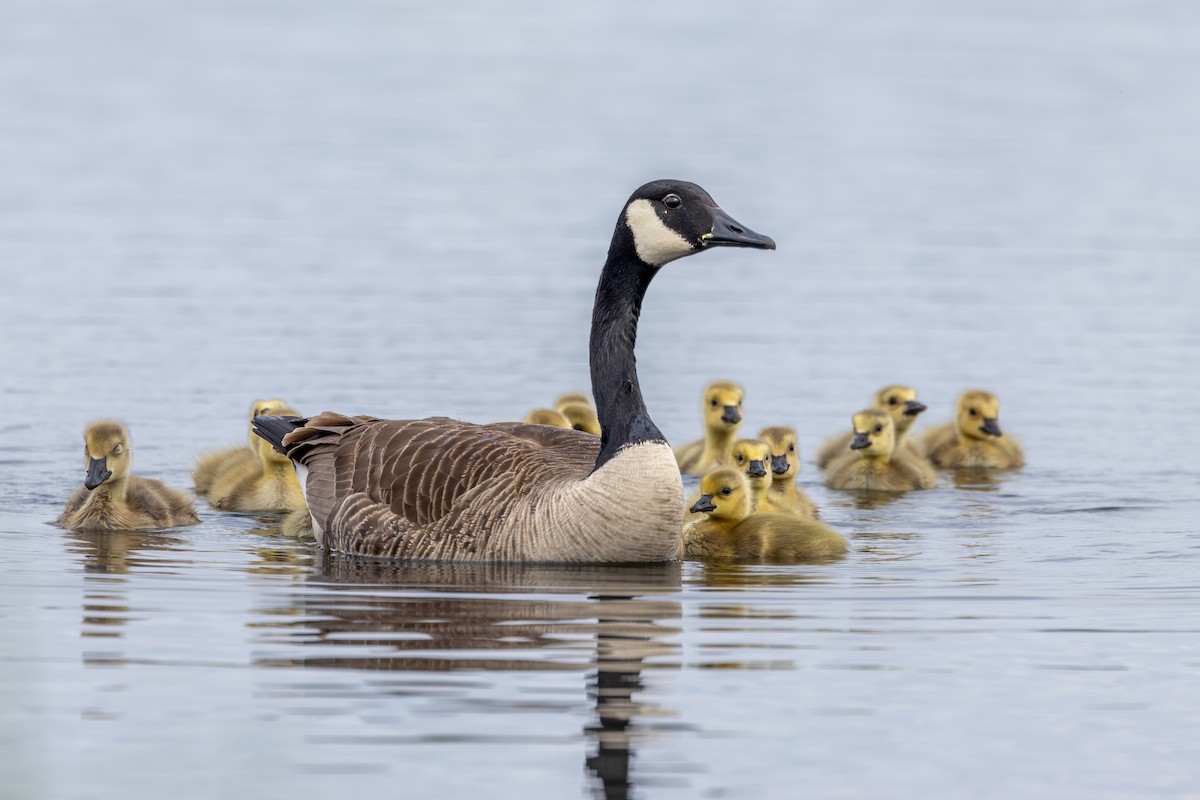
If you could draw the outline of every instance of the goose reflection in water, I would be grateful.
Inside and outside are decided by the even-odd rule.
[[[630,770],[636,739],[652,730],[645,720],[664,717],[667,712],[636,700],[647,659],[678,658],[680,605],[665,595],[677,595],[681,584],[681,566],[677,563],[628,567],[543,566],[487,563],[413,563],[378,561],[325,552],[318,556],[317,573],[306,582],[308,590],[290,594],[292,609],[260,609],[266,613],[288,617],[270,625],[274,642],[281,628],[293,630],[287,641],[315,651],[290,658],[260,659],[264,665],[426,672],[494,670],[561,670],[586,672],[586,692],[595,715],[582,730],[589,746],[584,761],[597,795],[610,800],[629,798],[633,783]]]

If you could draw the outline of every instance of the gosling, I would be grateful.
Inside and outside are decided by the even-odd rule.
[[[248,513],[285,513],[297,511],[307,512],[307,506],[291,461],[268,444],[256,448],[257,456],[253,462],[226,471],[215,479],[209,493],[209,504],[218,510]],[[298,416],[297,412],[289,407],[277,406],[271,409],[275,416]]]
[[[912,446],[911,442],[905,437],[919,415],[928,408],[917,400],[917,391],[911,387],[899,385],[885,387],[877,392],[873,400],[873,407],[888,412],[893,421],[897,448]],[[854,433],[848,432],[830,438],[820,448],[816,461],[818,467],[824,470],[835,460],[842,458],[847,454]]]
[[[739,439],[732,448],[731,466],[745,476],[750,493],[751,512],[773,510],[765,508],[763,504],[768,502],[767,497],[771,482],[769,469],[771,456],[770,447],[766,443],[756,439]],[[698,518],[702,512],[692,511],[691,508],[699,499],[702,493],[698,492],[685,501],[685,506],[688,510],[685,515],[685,525]]]
[[[802,519],[791,515],[751,512],[750,489],[743,475],[734,468],[721,468],[708,473],[701,481],[702,495],[690,510],[707,513],[706,517],[691,524],[684,531],[683,552],[689,558],[724,559],[777,563],[788,563],[842,555],[849,549],[846,539],[819,521]]]
[[[556,410],[547,408],[536,408],[528,413],[522,421],[527,424],[543,425],[553,427],[567,429],[571,429],[573,424],[560,412]]]
[[[742,420],[742,408],[744,392],[740,385],[727,381],[715,381],[706,388],[702,396],[702,411],[705,429],[704,438],[675,448],[674,453],[682,474],[701,475],[716,467],[729,464],[737,432]]]
[[[852,489],[897,492],[932,488],[936,483],[936,477],[930,464],[922,458],[910,452],[897,452],[895,445],[894,422],[887,412],[876,409],[868,409],[853,415],[853,436],[849,447],[853,452],[833,462],[827,471],[826,485],[834,489]]]
[[[963,392],[957,403],[955,420],[928,430],[920,442],[921,449],[935,466],[949,468],[971,467],[1002,470],[1020,468],[1025,464],[1021,445],[1010,436],[1003,434],[998,421],[999,401],[995,395],[983,390],[973,389]]]
[[[257,463],[258,449],[263,440],[251,431],[249,435],[249,446],[240,446],[211,452],[201,456],[193,470],[192,476],[196,495],[207,496],[218,477],[229,472],[247,468]],[[249,416],[251,420],[260,415],[294,415],[295,411],[284,401],[277,399],[259,400],[253,403]]]
[[[143,530],[199,524],[192,499],[184,493],[169,487],[159,481],[131,475],[132,452],[131,441],[127,428],[119,422],[104,420],[91,424],[84,433],[86,478],[83,485],[72,493],[56,523],[64,528],[80,531],[109,530]]]
[[[796,429],[785,426],[775,426],[762,429],[757,436],[770,447],[770,466],[772,478],[763,509],[774,513],[789,513],[803,518],[814,519],[820,517],[817,506],[797,485],[796,481],[800,466]]]

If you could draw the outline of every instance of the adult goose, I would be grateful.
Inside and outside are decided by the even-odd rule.
[[[639,386],[634,351],[639,314],[645,291],[660,268],[668,262],[721,245],[774,250],[774,240],[745,228],[725,213],[701,187],[682,180],[649,182],[633,193],[620,214],[595,296],[589,348],[592,388],[602,432],[600,439],[582,432],[521,423],[473,424],[439,417],[401,422],[327,412],[311,418],[256,417],[255,431],[292,460],[306,497],[318,541],[328,549],[379,557],[428,559],[602,563],[664,561],[677,557],[683,518],[683,486],[671,448],[647,412]]]

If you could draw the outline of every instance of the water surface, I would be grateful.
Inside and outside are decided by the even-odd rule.
[[[0,639],[0,795],[25,798],[410,796],[415,797],[1195,797],[1200,613],[1197,437],[1200,177],[1199,11],[1184,2],[663,3],[572,8],[546,2],[412,6],[374,2],[12,2],[4,9],[0,39]],[[619,205],[637,184],[666,175],[699,181],[740,221],[777,239],[778,253],[716,252],[668,266],[648,293],[638,349],[642,383],[653,418],[674,442],[698,435],[697,391],[713,376],[744,382],[748,428],[792,423],[809,455],[884,383],[911,382],[940,421],[964,386],[985,385],[1002,396],[1004,427],[1024,440],[1030,467],[1007,476],[945,476],[939,489],[877,503],[823,489],[810,463],[800,481],[853,546],[844,562],[812,566],[592,568],[375,564],[323,553],[280,535],[278,520],[201,511],[202,525],[163,533],[77,534],[47,525],[83,474],[78,438],[88,420],[110,414],[132,425],[137,472],[183,486],[196,453],[244,438],[243,414],[253,397],[282,396],[301,409],[499,421],[586,384],[586,318]]]

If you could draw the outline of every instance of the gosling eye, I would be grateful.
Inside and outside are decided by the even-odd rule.
[[[893,406],[897,404],[898,400],[896,397],[890,397],[887,402],[888,402],[888,405]]]
[[[730,495],[732,491],[731,487],[725,486],[721,491],[722,495]]]
[[[876,425],[874,431],[876,433],[881,433],[883,429],[881,423],[880,425]]]
[[[977,416],[977,412],[975,408],[969,408],[968,411],[969,415],[973,417]]]
[[[788,452],[794,452],[795,450],[795,445],[793,444],[788,446]]]
[[[665,206],[669,209],[678,209],[682,204],[682,199],[676,194],[672,193],[665,196],[662,201]]]
[[[119,455],[123,450],[121,443],[117,443],[113,448],[112,453],[115,455]]]
[[[718,402],[716,398],[711,398],[710,403],[711,407],[715,408],[718,406]]]
[[[743,455],[740,454],[736,456],[737,461],[740,463],[744,461],[745,460]]]

